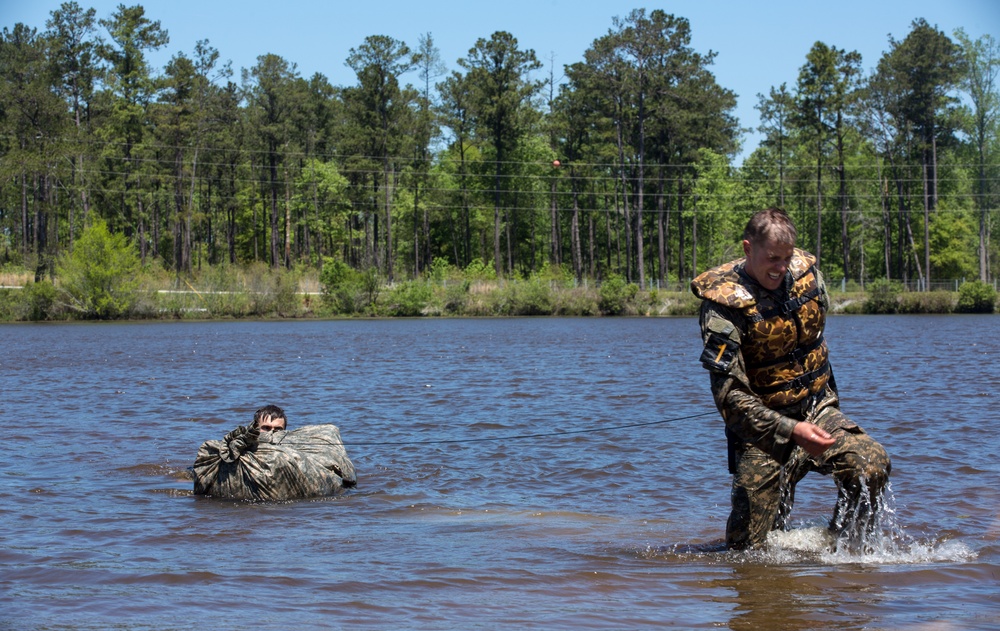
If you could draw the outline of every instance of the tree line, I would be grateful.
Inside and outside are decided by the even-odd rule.
[[[179,279],[207,266],[264,262],[273,267],[320,266],[331,260],[391,281],[426,276],[434,265],[487,268],[498,277],[527,276],[551,265],[579,279],[618,276],[641,285],[679,281],[735,255],[743,225],[752,211],[774,205],[786,208],[797,221],[801,245],[817,253],[829,277],[930,282],[932,278],[994,278],[998,271],[998,94],[999,46],[989,34],[973,41],[961,29],[950,36],[919,18],[866,73],[859,53],[816,41],[795,79],[757,96],[762,140],[740,167],[733,164],[745,133],[735,116],[736,95],[711,73],[716,54],[692,49],[689,20],[658,10],[634,9],[593,40],[580,61],[555,70],[503,30],[476,41],[449,71],[429,33],[413,46],[382,34],[365,37],[344,60],[357,76],[354,85],[334,86],[322,73],[303,78],[292,61],[267,53],[238,75],[207,40],[172,56],[163,69],[152,68],[147,57],[170,43],[168,31],[139,5],[121,5],[108,17],[67,1],[51,13],[43,29],[18,23],[0,35],[0,262],[33,270],[37,280],[54,275],[56,261],[95,218],[135,243],[143,261],[173,270]]]

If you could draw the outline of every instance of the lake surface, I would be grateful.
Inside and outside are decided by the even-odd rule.
[[[0,630],[113,629],[590,629],[671,627],[697,629],[1000,629],[1000,320],[995,316],[835,316],[826,330],[844,411],[885,445],[893,459],[891,508],[880,545],[868,555],[828,551],[820,536],[836,496],[832,479],[810,474],[799,487],[792,531],[775,538],[767,551],[736,553],[719,550],[730,501],[722,423],[712,403],[695,319],[519,319],[2,325],[0,331],[5,453],[0,462]],[[284,406],[291,426],[331,422],[338,425],[360,478],[357,488],[337,498],[270,504],[240,503],[193,496],[187,472],[201,443],[251,421],[253,410],[267,402]]]

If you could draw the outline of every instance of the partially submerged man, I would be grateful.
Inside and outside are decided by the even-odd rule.
[[[839,494],[829,529],[835,536],[852,544],[862,543],[875,527],[891,467],[889,458],[883,447],[840,411],[838,394],[823,333],[829,298],[814,256],[795,247],[796,231],[788,215],[781,209],[771,208],[755,213],[746,226],[742,242],[745,257],[704,272],[691,282],[693,292],[702,299],[700,322],[705,348],[700,360],[710,374],[712,395],[724,419],[729,446],[729,465],[732,476],[731,513],[727,523],[726,544],[731,550],[763,546],[770,531],[784,528],[793,503],[796,484],[811,470],[835,477]]]
[[[261,432],[271,432],[277,430],[287,430],[287,418],[283,409],[275,405],[266,405],[256,410],[254,417],[254,421]]]

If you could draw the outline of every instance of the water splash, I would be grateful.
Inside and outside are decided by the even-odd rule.
[[[874,510],[863,502],[844,515],[844,528],[839,536],[829,530],[826,525],[802,525],[796,528],[769,532],[766,550],[747,553],[753,556],[762,555],[759,560],[781,563],[801,561],[803,556],[810,557],[827,564],[869,564],[886,565],[937,562],[966,562],[976,558],[978,554],[963,542],[954,540],[922,541],[910,536],[899,522],[891,486],[887,484],[883,492],[875,502]]]

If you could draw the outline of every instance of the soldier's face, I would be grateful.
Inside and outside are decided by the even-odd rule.
[[[760,243],[754,244],[747,240],[742,241],[746,259],[745,268],[748,274],[766,289],[773,291],[780,287],[792,259],[794,248],[792,244],[782,243],[769,239]]]
[[[259,421],[259,427],[262,432],[268,432],[278,430],[284,430],[286,426],[286,421],[283,417],[265,416]]]

